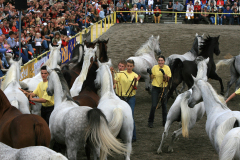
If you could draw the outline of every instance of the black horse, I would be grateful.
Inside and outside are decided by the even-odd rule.
[[[182,81],[183,81],[187,84],[188,88],[192,87],[194,83],[192,76],[196,76],[197,74],[197,64],[193,61],[183,61],[183,63],[180,59],[176,59],[173,63],[172,67],[170,68],[172,73],[172,80],[170,90],[168,94],[168,100],[173,94],[173,92]],[[209,57],[208,69],[207,72],[207,77],[219,81],[221,86],[221,94],[225,93],[224,92],[224,88],[223,86],[222,79],[217,75],[216,70],[216,66],[213,57],[214,52],[217,56],[220,54],[218,39],[219,41],[219,36],[217,37],[212,37],[208,36],[205,40],[203,44],[200,48],[201,52],[198,56],[202,56],[205,59]]]

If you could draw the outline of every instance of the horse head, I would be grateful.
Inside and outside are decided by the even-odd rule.
[[[152,35],[149,40],[149,41],[151,44],[152,48],[156,54],[157,56],[161,55],[160,43],[159,42],[160,37],[158,35],[155,39],[153,35]]]
[[[107,46],[109,39],[107,40],[98,40],[97,42],[99,45],[99,60],[102,62],[107,62],[108,61],[107,50]]]
[[[61,64],[62,60],[61,62],[61,55],[60,53],[61,45],[57,46],[59,47],[52,47],[51,44],[49,44],[50,52],[48,63],[45,64],[52,69],[55,68],[59,68]]]
[[[100,88],[102,80],[101,82],[101,78],[103,77],[104,70],[104,66],[107,67],[105,66],[109,67],[112,66],[111,59],[108,60],[110,61],[103,63],[101,63],[98,59],[97,62],[98,60],[98,65],[99,67],[96,72],[97,72],[96,78],[94,82],[96,87],[96,88]]]

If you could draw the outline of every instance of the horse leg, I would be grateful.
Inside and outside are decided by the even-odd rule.
[[[162,139],[159,147],[157,151],[158,154],[162,153],[162,147],[164,142],[168,135],[168,132],[170,128],[170,126],[172,122],[169,120],[168,119],[165,125],[164,130],[164,131],[162,135]]]
[[[172,140],[171,143],[168,148],[168,152],[173,152],[173,145],[176,140],[177,142],[177,138],[182,132],[182,128],[179,129],[173,132],[172,136]]]
[[[98,160],[100,157],[100,148],[98,146],[97,148],[95,147],[92,148],[94,160]]]
[[[66,144],[67,148],[67,155],[69,156],[67,156],[69,160],[77,160],[77,152],[78,150],[76,146],[77,146],[77,145],[73,143],[77,143],[76,142],[68,140],[67,140]]]
[[[174,90],[176,90],[177,86],[182,82],[182,78],[181,80],[180,78],[172,82],[172,85],[168,94],[167,98],[169,99],[170,97],[173,98],[174,98],[173,95]]]
[[[224,95],[224,87],[222,81],[222,79],[218,76],[216,72],[214,72],[214,73],[209,75],[209,78],[216,80],[218,80],[220,84],[221,88],[221,94]]]
[[[130,127],[127,126],[129,126],[126,122],[124,123],[123,124],[123,125],[119,135],[120,137],[126,145],[127,152],[125,156],[125,160],[130,160],[130,155],[132,151],[132,137],[133,133],[132,133],[133,127],[134,126]],[[132,128],[132,129],[130,129],[128,128]]]

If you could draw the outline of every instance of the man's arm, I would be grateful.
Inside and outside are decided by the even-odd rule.
[[[36,102],[42,103],[46,103],[48,101],[42,98],[34,98],[33,99],[32,94],[30,94],[29,99],[30,100]]]

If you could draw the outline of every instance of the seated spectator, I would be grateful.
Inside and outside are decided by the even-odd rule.
[[[14,33],[18,32],[18,29],[16,27],[16,21],[13,21],[11,24],[10,29],[11,27],[11,29]]]
[[[154,0],[148,0],[148,6],[151,5],[151,9],[153,9]]]
[[[142,5],[145,10],[146,8],[146,1],[144,0],[139,0],[140,6],[139,4],[138,9],[139,11]]]
[[[173,5],[171,0],[169,0],[169,2],[166,6],[166,8],[168,12],[172,12],[173,10]],[[168,13],[167,16],[172,15],[172,13]]]
[[[177,0],[175,4],[173,6],[174,11],[177,12],[182,12],[182,11],[184,7],[181,3],[177,2],[179,1]],[[179,14],[179,17],[181,17],[181,13],[177,13]]]
[[[153,15],[153,10],[151,6],[152,5],[148,5],[148,9],[145,10],[149,12],[146,12],[146,19],[147,23],[152,22],[154,18]]]
[[[201,5],[208,3],[207,2],[207,0],[201,0]]]
[[[195,0],[194,3],[195,6],[197,2],[198,2],[201,7],[202,3],[201,0]]]
[[[130,17],[130,12],[122,12],[122,18],[124,23],[127,23],[125,22],[129,21]],[[126,4],[124,4],[124,7],[120,10],[123,11],[130,11],[126,6]]]
[[[216,6],[216,1],[214,0],[209,0],[208,3],[208,5],[212,7],[211,4],[212,2],[214,7]]]
[[[8,44],[9,44],[11,49],[13,50],[14,54],[14,58],[16,58],[16,56],[18,53],[17,54],[18,50],[17,39],[15,39],[15,35],[14,32],[10,31],[9,34],[9,38],[7,40]]]
[[[4,20],[3,22],[3,26],[2,30],[3,34],[7,37],[9,37],[9,32],[10,30],[9,25],[7,21],[8,20]]]
[[[238,13],[239,10],[237,9],[239,9],[237,5],[237,2],[234,2],[234,4],[231,9],[233,12],[235,8],[236,9]]]
[[[227,6],[231,6],[231,4],[230,0],[227,0],[225,3],[224,7],[226,10]]]
[[[111,11],[109,7],[107,7],[107,10],[105,12],[105,17],[111,14]]]
[[[122,16],[123,16],[122,12],[116,12],[116,17],[119,21],[120,24],[122,21]],[[116,11],[120,11],[120,8],[118,7],[117,6]]]
[[[190,0],[186,0],[185,5],[187,11],[187,5],[189,5],[190,1],[192,1],[193,6],[194,4],[194,0]],[[184,4],[184,3],[183,2],[183,4]]]
[[[185,19],[188,21],[192,22],[193,18],[194,20],[194,15],[192,7],[189,7],[187,11],[186,10],[186,15]]]
[[[109,8],[109,3],[108,5],[107,0],[104,0],[101,6],[102,6],[104,12],[106,12],[107,8],[108,6]]]
[[[196,2],[196,5],[194,5],[194,11],[197,12],[201,12],[201,5],[199,5],[199,2]],[[207,7],[206,6],[206,8],[207,8]]]
[[[157,5],[160,9],[162,4],[160,0],[156,0],[158,1],[155,1],[153,5],[154,7],[152,8],[156,8]]]
[[[57,41],[57,44],[60,45],[62,44],[61,36],[59,32],[56,32],[52,41],[53,43],[54,40]]]
[[[47,26],[44,26],[41,32],[41,36],[43,37],[41,37],[43,40],[42,44],[45,49],[46,50],[47,50],[49,45],[51,42],[51,37],[52,39],[50,31],[48,30]]]
[[[222,25],[223,19],[223,14],[217,14],[217,23],[218,25]],[[222,8],[219,8],[218,11],[218,13],[223,13]]]
[[[201,9],[203,10],[205,6],[208,6],[208,3],[202,2]]]
[[[137,5],[135,3],[133,7],[131,10],[132,11],[131,14],[131,22],[134,23],[135,23],[135,18],[137,18],[136,15],[137,12],[135,11],[138,11]]]
[[[146,11],[145,10],[142,5],[139,11],[140,11],[142,12],[138,12],[139,20],[140,23],[143,23],[144,21],[145,16],[145,12],[142,11]]]
[[[234,7],[233,14],[234,12],[233,17],[232,25],[234,25],[235,20],[239,26],[239,15],[236,7],[235,9]]]
[[[37,58],[40,54],[41,56],[41,48],[43,39],[42,41],[41,36],[41,34],[40,33],[36,33],[35,44],[36,52],[36,56]]]
[[[116,7],[119,7],[120,9],[123,8],[123,4],[124,5],[122,1],[123,0],[119,0],[119,1],[116,5]]]
[[[223,8],[224,4],[224,1],[222,0],[218,0],[217,2],[217,6],[218,10],[219,8]]]
[[[3,35],[2,29],[3,27],[3,22],[0,22],[0,36]]]
[[[125,0],[127,1],[123,4],[126,4],[126,8],[127,6],[131,11],[132,7],[132,2],[131,4],[129,0]]]
[[[225,25],[226,25],[228,20],[230,26],[232,23],[232,14],[223,14],[223,20]],[[233,12],[230,8],[230,6],[226,6],[228,7],[222,12],[225,13],[233,13]]]
[[[193,1],[189,1],[189,5],[188,3],[187,8],[188,11],[190,7],[192,12],[194,10],[194,6],[192,2]]]
[[[203,11],[201,12],[201,16],[202,20],[208,23],[209,24],[211,24],[208,18],[209,16],[209,12],[207,11],[207,7],[205,6]]]
[[[214,11],[214,7],[212,7],[210,12],[209,13],[209,18],[211,22],[211,24],[215,24],[215,14],[213,14],[217,12]]]
[[[65,46],[63,47],[68,46],[69,41],[69,37],[65,35],[62,35],[61,40],[62,38],[62,46]]]
[[[155,23],[160,23],[160,19],[162,15],[161,16],[161,11],[157,5],[156,9],[154,9],[154,19]]]
[[[217,7],[213,5],[215,4],[211,3],[210,2],[210,7],[206,10],[211,11],[212,9],[213,8],[215,12],[217,11]]]
[[[10,49],[10,46],[8,45],[5,46],[7,47],[4,47],[3,42],[3,38],[4,37],[0,36],[0,41],[1,47],[0,48],[0,52],[2,56],[1,58],[2,66],[6,66],[4,67],[9,68],[9,65],[7,61],[5,56],[5,52],[9,49]]]

